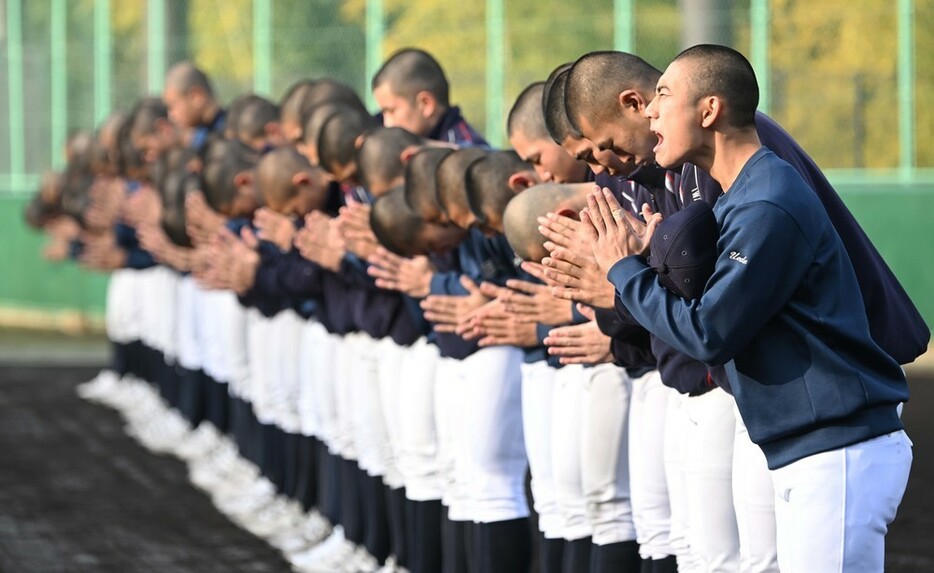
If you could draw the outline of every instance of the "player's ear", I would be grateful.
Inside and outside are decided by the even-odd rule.
[[[360,134],[355,138],[354,143],[354,147],[356,151],[360,150],[366,138],[366,134]]]
[[[421,115],[424,117],[431,117],[437,109],[438,105],[437,100],[433,94],[426,90],[416,93],[415,100],[416,106],[419,110]]]
[[[521,171],[510,176],[508,180],[508,186],[513,192],[517,194],[536,184],[537,181],[533,173],[526,171]]]
[[[172,131],[174,127],[171,122],[168,118],[163,118],[159,117],[154,122],[154,130],[161,135],[164,135]]]
[[[199,157],[194,157],[186,163],[185,168],[189,173],[198,174],[202,172],[204,165],[204,161]]]
[[[298,171],[300,172],[295,173],[291,179],[293,187],[298,187],[311,184],[312,180],[309,174],[303,171]]]
[[[253,181],[253,175],[251,171],[242,171],[244,172],[237,173],[234,177],[234,184],[240,187],[252,185]]]
[[[276,121],[265,123],[264,130],[264,135],[267,140],[275,140],[283,135],[282,128],[280,123]]]
[[[701,108],[701,125],[705,128],[710,128],[723,113],[723,101],[717,96],[712,95],[702,99],[700,104]]]
[[[644,112],[647,103],[645,99],[637,90],[629,89],[619,93],[619,103],[621,108],[635,112],[641,116]]]
[[[403,164],[407,164],[412,157],[422,148],[416,145],[411,146],[407,147],[400,153],[400,158]]]

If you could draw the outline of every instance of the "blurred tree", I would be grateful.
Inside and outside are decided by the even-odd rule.
[[[188,12],[190,8],[190,0],[166,0],[165,7],[165,16],[166,66],[169,67],[175,63],[190,58],[189,41],[190,30],[189,32]]]
[[[675,1],[671,0],[635,0],[636,25],[635,34],[635,53],[659,69],[664,70],[667,65],[681,49],[682,16]]]
[[[507,113],[518,94],[531,82],[545,80],[552,70],[563,63],[572,62],[588,51],[613,49],[614,22],[613,17],[613,2],[606,0],[583,0],[571,3],[558,0],[545,0],[539,1],[524,0],[516,2],[508,2],[506,8],[507,49],[506,64],[506,97],[503,111]]]
[[[450,97],[453,104],[460,105],[466,118],[480,130],[485,123],[485,74],[486,56],[485,5],[481,1],[452,3],[444,0],[425,0],[415,3],[398,0],[384,0],[384,10],[386,21],[383,51],[386,58],[399,49],[407,47],[416,47],[424,49],[436,57],[444,69],[451,83]],[[347,0],[342,13],[349,19],[360,19],[365,13],[365,0]],[[365,89],[369,88],[369,77]]]
[[[506,4],[506,78],[503,110],[507,111],[520,91],[531,82],[544,79],[558,65],[575,59],[588,51],[613,49],[614,17],[613,0],[579,0],[571,3],[561,0],[509,0]],[[467,119],[479,127],[485,124],[486,83],[485,78],[486,54],[485,5],[481,2],[452,3],[441,0],[425,0],[415,3],[398,0],[384,0],[386,23],[384,53],[386,57],[400,48],[411,46],[422,48],[435,55],[445,69],[451,83],[451,102],[461,106]],[[663,67],[679,50],[681,20],[676,3],[669,0],[637,0],[636,5],[636,52],[655,65]],[[348,18],[363,19],[367,0],[346,0],[342,11]]]
[[[916,127],[917,131],[916,160],[918,166],[934,168],[934,59],[929,56],[934,50],[934,0],[915,0],[915,34],[914,59],[916,68],[915,99]]]
[[[188,0],[188,10],[189,48],[192,61],[209,75],[221,100],[225,102],[240,94],[251,91],[253,76],[253,57],[252,0]]]
[[[808,151],[822,168],[895,167],[899,157],[897,111],[897,15],[892,2],[863,2],[856,11],[848,0],[825,0],[817,4],[808,0],[772,0],[771,59],[773,77],[772,114]]]
[[[116,109],[128,110],[139,96],[148,92],[146,69],[147,55],[146,12],[146,2],[130,2],[110,1],[111,13],[112,79],[111,83],[112,107]],[[84,0],[93,6],[93,0]]]
[[[363,14],[345,14],[340,3],[329,0],[273,0],[272,26],[274,31],[273,44],[273,95],[278,97],[294,82],[301,79],[329,76],[345,82],[357,89],[363,99],[368,86],[364,71],[366,47]]]

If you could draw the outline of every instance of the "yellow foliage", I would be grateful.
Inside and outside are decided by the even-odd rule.
[[[252,0],[189,0],[189,9],[190,47],[193,61],[211,77],[223,100],[251,90],[253,68],[252,16]]]
[[[849,0],[772,0],[771,50],[772,78],[772,114],[809,152],[822,167],[892,167],[898,164],[898,139],[896,70],[897,60],[897,14],[891,2],[881,0],[861,2],[857,10]]]

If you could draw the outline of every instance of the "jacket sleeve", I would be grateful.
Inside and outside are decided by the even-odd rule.
[[[778,313],[799,287],[815,255],[793,218],[777,205],[762,200],[737,206],[727,213],[722,223],[716,266],[701,298],[693,301],[687,301],[669,292],[655,278],[655,273],[641,256],[623,258],[609,270],[608,279],[614,284],[621,302],[637,321],[672,347],[706,364],[723,364],[729,361]]]
[[[435,295],[450,295],[461,296],[469,294],[460,282],[461,273],[453,271],[447,272],[437,272],[433,274],[430,283],[430,294]]]

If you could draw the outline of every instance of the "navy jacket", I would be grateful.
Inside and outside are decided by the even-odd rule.
[[[611,349],[616,364],[626,369],[634,378],[651,366],[658,368],[663,384],[684,394],[699,395],[711,388],[710,379],[707,375],[707,366],[673,349],[641,326],[617,301],[615,312],[601,311],[597,313],[598,323],[602,332],[612,338]],[[666,190],[677,182],[674,174],[656,166],[646,165],[638,168],[626,178],[602,173],[594,177],[595,183],[610,190],[622,207],[627,208],[639,217],[643,203],[649,203],[654,211],[667,216],[679,210],[681,205],[673,193]]]
[[[527,279],[527,276],[519,274],[515,265],[515,255],[504,236],[500,235],[490,238],[484,236],[480,231],[472,229],[453,254],[444,262],[448,265],[446,271],[439,270],[433,275],[430,286],[430,294],[463,296],[468,294],[460,282],[461,275],[466,275],[478,285],[485,281],[504,286],[508,279],[517,278]],[[449,334],[436,333],[436,340],[443,356],[462,359],[476,352],[479,348],[475,342],[466,341],[459,337],[454,341]],[[536,354],[525,353],[528,360],[545,360],[544,348],[535,347]]]
[[[908,399],[907,383],[899,365],[871,337],[858,281],[845,247],[820,201],[794,168],[763,147],[747,162],[728,193],[719,199],[714,209],[720,229],[716,267],[700,300],[685,301],[661,287],[643,257],[628,257],[618,262],[608,274],[626,308],[638,321],[671,346],[707,364],[723,364],[751,440],[760,446],[773,470],[810,455],[839,448],[903,429],[895,407]]]
[[[476,341],[468,341],[453,333],[442,333],[434,331],[424,318],[424,314],[417,301],[410,299],[409,304],[410,311],[416,319],[420,318],[430,328],[427,336],[428,342],[437,345],[441,356],[456,359],[463,359],[477,351],[479,347]],[[433,281],[433,286],[430,290],[430,294],[456,294],[447,291],[456,287],[448,280],[459,276],[460,270],[459,257],[462,249],[458,248],[441,255],[433,254],[428,256],[436,270],[433,280],[437,277],[437,282]],[[457,281],[457,295],[466,294]]]
[[[291,306],[291,302],[283,296],[278,284],[278,275],[285,262],[286,254],[282,253],[274,244],[261,240],[259,247],[260,262],[255,275],[253,287],[238,298],[243,306],[252,306],[261,312],[266,317],[273,317],[285,308]]]
[[[200,153],[205,147],[211,134],[222,135],[226,125],[226,110],[220,109],[209,124],[202,125],[195,128],[191,141],[191,148]]]
[[[461,114],[460,108],[456,106],[451,106],[441,118],[438,123],[427,136],[428,139],[453,143],[466,147],[471,146],[489,147],[489,145],[483,137],[473,128],[466,121]]]
[[[157,264],[153,256],[139,245],[139,241],[135,229],[122,223],[116,223],[114,227],[115,239],[116,245],[125,251],[127,255],[125,267],[130,269],[141,270],[153,267]]]

